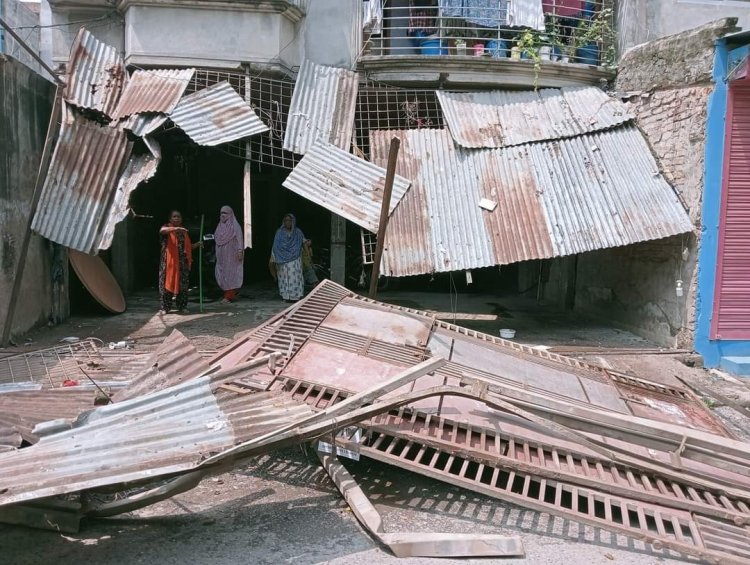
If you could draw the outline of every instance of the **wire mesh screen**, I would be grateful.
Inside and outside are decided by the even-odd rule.
[[[369,158],[370,154],[369,143],[369,131],[429,128],[444,128],[444,118],[434,90],[403,89],[372,83],[360,86],[355,117],[355,141],[354,151],[357,155]]]
[[[186,90],[189,94],[226,80],[241,96],[247,100],[264,123],[269,127],[269,131],[250,138],[250,158],[253,162],[292,169],[301,158],[283,149],[283,139],[289,107],[294,86],[294,82],[290,80],[248,76],[242,73],[205,70],[197,70]],[[241,159],[246,159],[246,140],[240,140],[220,146],[224,152]]]

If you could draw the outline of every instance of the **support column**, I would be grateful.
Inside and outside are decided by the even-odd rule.
[[[331,234],[330,257],[330,279],[338,284],[345,285],[346,281],[346,220],[338,215],[331,213]]]
[[[124,220],[117,224],[110,253],[111,263],[111,270],[113,275],[123,291],[123,292],[128,293],[134,289],[133,270],[134,261],[133,256],[134,248],[131,244],[131,218],[127,216]]]

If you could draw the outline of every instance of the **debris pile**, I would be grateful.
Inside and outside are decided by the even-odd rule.
[[[651,382],[449,324],[425,313],[364,299],[327,280],[304,299],[248,333],[211,358],[205,359],[176,331],[149,360],[141,374],[111,396],[113,402],[64,419],[38,425],[32,430],[36,444],[0,454],[0,517],[1,521],[74,530],[82,516],[108,516],[138,508],[192,488],[207,475],[224,472],[250,457],[310,441],[319,441],[321,461],[365,527],[398,555],[520,555],[524,550],[516,538],[385,533],[375,510],[332,452],[370,458],[528,508],[601,528],[712,563],[745,563],[750,557],[747,525],[750,521],[750,446],[735,439],[689,389]]]

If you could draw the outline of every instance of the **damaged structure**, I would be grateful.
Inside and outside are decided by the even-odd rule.
[[[126,294],[152,286],[159,259],[153,236],[170,208],[181,207],[189,230],[197,231],[200,217],[228,203],[239,213],[247,247],[245,280],[265,279],[267,252],[280,217],[290,209],[324,256],[324,274],[352,288],[371,276],[389,142],[396,136],[402,142],[379,275],[416,287],[437,276],[456,274],[481,290],[560,311],[613,324],[663,347],[696,348],[711,366],[744,354],[744,346],[717,342],[742,340],[743,329],[721,330],[718,311],[697,314],[719,295],[696,292],[701,230],[702,175],[689,170],[688,158],[708,126],[701,116],[713,88],[720,97],[718,74],[723,60],[714,41],[732,32],[734,21],[720,21],[699,32],[686,32],[692,49],[671,53],[679,37],[622,54],[616,79],[612,69],[614,45],[629,46],[632,24],[624,8],[598,1],[576,8],[541,2],[534,18],[518,25],[519,12],[490,6],[481,14],[462,2],[250,2],[227,9],[121,4],[116,11],[95,4],[84,14],[66,0],[45,1],[39,50],[64,80],[61,129],[32,222],[33,230],[55,244],[64,263],[64,248],[101,256]],[[180,34],[196,28],[198,13],[208,29],[264,26],[276,38],[261,45],[255,41],[236,49],[223,40],[206,41],[197,30],[185,51],[163,42],[170,29]],[[649,123],[650,114],[674,89],[683,89],[676,69],[690,68],[699,97],[679,111],[681,127],[673,113]],[[107,23],[66,35],[57,28],[86,15]],[[540,41],[528,52],[514,28],[522,25]],[[648,55],[655,49],[674,64],[672,69],[650,66]],[[707,256],[702,276],[722,278]],[[663,122],[671,140],[653,129]],[[741,35],[724,44],[742,47]],[[623,263],[633,276],[620,276]],[[498,37],[480,31],[490,25]]]
[[[331,282],[324,282],[304,299],[204,360],[185,338],[174,332],[151,357],[143,371],[111,396],[109,404],[37,425],[23,447],[0,454],[0,520],[75,530],[82,516],[105,517],[139,508],[192,488],[208,474],[226,471],[249,457],[287,446],[318,440],[322,463],[365,525],[385,544],[404,555],[520,555],[523,550],[516,539],[474,536],[384,534],[366,499],[330,450],[366,457],[528,508],[609,530],[651,544],[656,551],[667,550],[713,563],[745,563],[750,556],[747,540],[750,496],[749,445],[736,439],[688,389],[641,379],[439,321],[432,315],[363,298]]]

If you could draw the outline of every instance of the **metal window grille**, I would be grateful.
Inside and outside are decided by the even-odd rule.
[[[365,158],[370,158],[369,139],[370,131],[383,130],[395,130],[444,127],[443,113],[434,90],[404,89],[371,82],[360,86],[355,116],[355,128],[354,153]]]
[[[301,157],[283,149],[283,139],[294,83],[291,79],[275,79],[229,72],[200,69],[196,71],[187,89],[187,93],[195,92],[226,80],[242,97],[246,99],[265,124],[269,126],[269,131],[250,138],[250,159],[254,162],[292,170]],[[240,159],[246,159],[246,140],[238,140],[221,146],[221,150]]]

